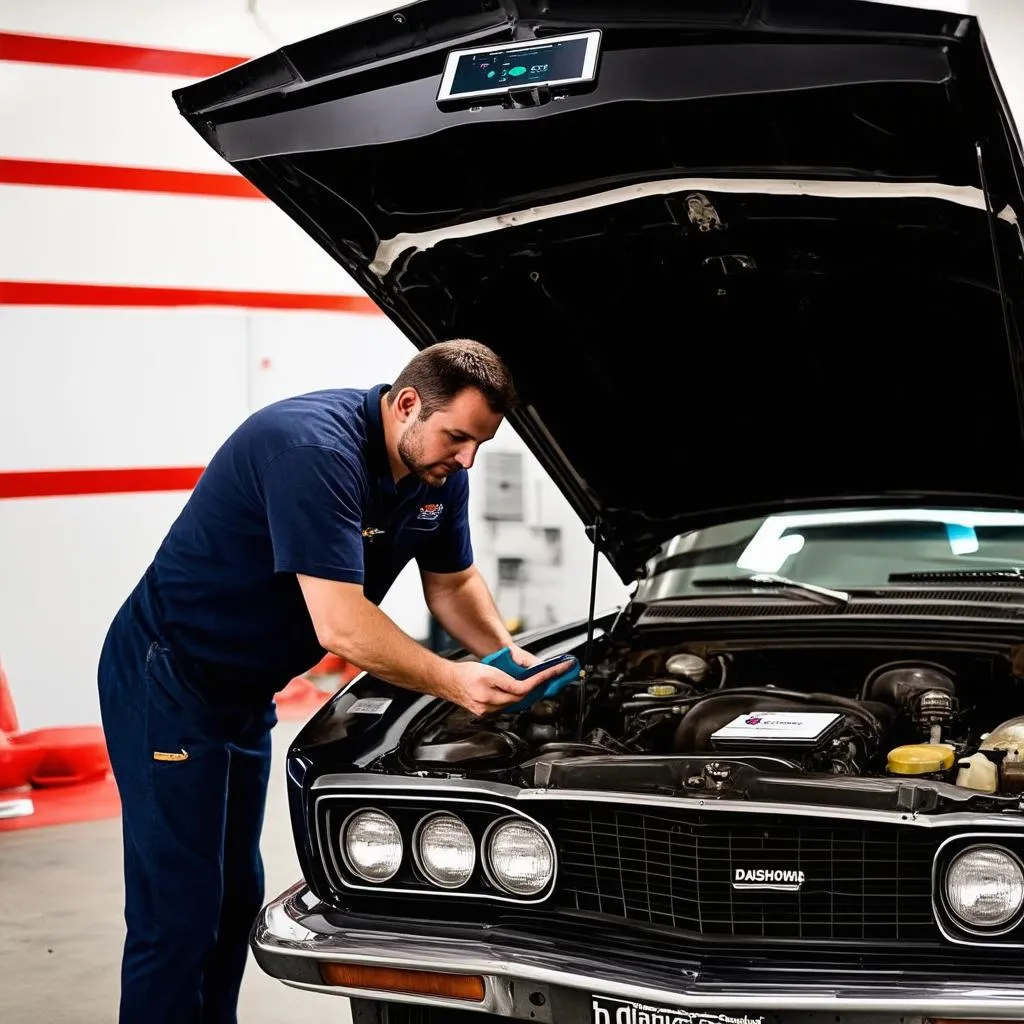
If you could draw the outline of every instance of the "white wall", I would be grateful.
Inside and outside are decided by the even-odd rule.
[[[249,411],[286,394],[324,386],[365,385],[391,377],[413,351],[382,316],[244,308],[95,308],[4,305],[0,297],[0,471],[203,465],[224,437]],[[0,184],[0,281],[149,286],[335,295],[359,293],[353,282],[289,219],[263,200]],[[0,500],[0,650],[24,727],[98,720],[94,681],[96,659],[106,624],[145,566],[187,494],[171,492]],[[232,173],[178,116],[170,95],[187,77],[4,60],[0,52],[0,158]],[[0,0],[0,31],[246,57],[401,3],[367,0],[47,0]],[[579,523],[531,458],[527,460],[527,525],[563,528],[563,563],[532,568],[525,593],[530,624],[587,613],[591,549]],[[1024,33],[1024,5],[1015,0],[903,0],[911,5],[979,12],[1013,108],[1024,111],[1024,70],[1017,56]],[[516,528],[484,524],[474,491],[475,546],[482,569],[494,585],[498,556],[522,545]],[[404,629],[423,636],[426,618],[415,579],[407,572],[384,605]],[[620,600],[624,589],[602,564],[599,608]],[[505,426],[490,447],[522,451],[520,440]]]
[[[391,378],[414,351],[384,316],[243,308],[99,308],[4,305],[0,299],[0,472],[204,465],[222,440],[250,411],[280,397],[326,386],[365,386]],[[329,295],[361,293],[348,276],[275,206],[263,200],[24,185],[0,185],[0,281],[143,286]],[[0,657],[9,673],[22,728],[99,720],[94,681],[97,656],[108,622],[145,567],[188,494],[180,492],[0,499]],[[190,79],[167,75],[3,60],[0,52],[0,158],[233,174],[184,122],[173,105],[170,92]],[[255,18],[242,0],[32,0],[0,0],[0,31],[246,57],[398,4],[316,0],[260,0]],[[558,575],[545,581],[543,603],[557,618],[586,614],[591,549],[569,508],[544,478],[546,521],[566,524],[567,555]],[[427,617],[413,569],[401,578],[383,605],[407,632],[425,637]],[[477,528],[477,552],[486,576],[496,571],[487,531]],[[623,589],[606,570],[603,603],[617,600]],[[492,446],[523,447],[512,431],[504,427]]]

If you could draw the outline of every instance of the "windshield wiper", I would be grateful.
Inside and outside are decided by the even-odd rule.
[[[888,582],[954,582],[958,581],[983,583],[1018,583],[1024,586],[1024,570],[1013,567],[1009,568],[942,570],[895,573],[888,575]]]
[[[850,595],[845,592],[831,589],[773,574],[762,573],[749,576],[736,576],[694,579],[690,584],[695,587],[723,587],[753,589],[764,587],[779,588],[796,592],[824,604],[843,607],[849,604]]]

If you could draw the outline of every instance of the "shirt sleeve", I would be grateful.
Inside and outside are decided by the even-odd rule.
[[[275,572],[300,574],[343,582],[362,583],[364,578],[362,532],[362,511],[367,494],[365,477],[341,451],[314,445],[301,445],[286,450],[275,457],[262,472],[262,483],[268,525],[272,544]]]
[[[474,563],[468,513],[469,486],[466,472],[460,472],[450,479],[444,501],[444,507],[438,529],[420,547],[415,556],[420,570],[436,573],[453,573],[465,570]]]

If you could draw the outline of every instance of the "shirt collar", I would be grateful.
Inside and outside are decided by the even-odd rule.
[[[368,389],[365,395],[365,416],[367,439],[367,465],[381,487],[388,493],[395,493],[397,489],[393,478],[387,453],[384,430],[380,406],[381,398],[390,388],[391,384],[378,384]]]

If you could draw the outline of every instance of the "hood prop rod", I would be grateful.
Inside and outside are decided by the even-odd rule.
[[[1015,342],[1015,337],[1011,320],[997,236],[997,222],[986,173],[981,143],[977,142],[976,147],[977,164],[985,201],[986,213],[1000,303],[1014,387],[1017,409],[1018,425],[1022,439],[1024,439],[1024,383],[1021,379],[1022,364],[1019,344]]]
[[[577,740],[582,743],[584,730],[586,706],[586,689],[588,680],[592,670],[592,650],[599,554],[598,537],[601,521],[599,514],[592,525],[585,529],[590,536],[593,544],[593,552],[587,628],[587,636],[583,669],[581,673],[578,691],[578,707]]]

